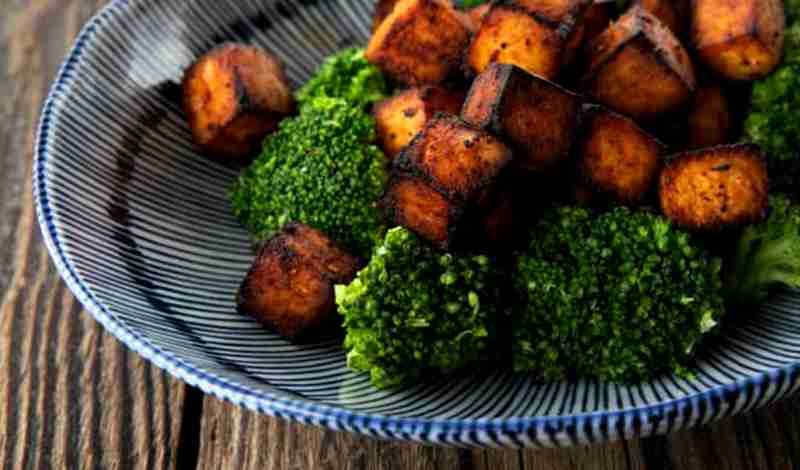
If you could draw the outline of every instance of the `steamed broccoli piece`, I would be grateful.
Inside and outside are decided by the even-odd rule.
[[[547,212],[534,230],[532,243],[518,260],[514,282],[520,303],[514,314],[514,367],[516,371],[535,371],[550,381],[583,376],[606,381],[628,383],[646,380],[661,372],[688,374],[691,354],[701,337],[715,326],[723,313],[721,262],[693,243],[689,235],[673,227],[666,219],[647,212],[633,212],[621,207],[600,216],[579,208],[557,208]]]
[[[460,5],[461,8],[465,9],[477,7],[482,5],[486,3],[491,0],[461,0]]]
[[[485,256],[446,254],[434,250],[405,228],[394,228],[388,232],[384,241],[375,251],[369,264],[350,285],[336,287],[336,300],[346,328],[345,346],[349,368],[369,374],[375,387],[385,388],[422,377],[427,372],[451,372],[489,357],[490,342],[499,312],[493,277],[493,263]]]
[[[378,68],[367,61],[364,55],[364,50],[359,48],[348,48],[328,58],[310,80],[297,92],[296,96],[301,108],[307,105],[319,97],[341,98],[357,105],[366,105],[380,100],[388,96],[390,91],[383,74]]]
[[[796,113],[800,106],[800,0],[789,0],[785,2],[787,20],[784,49],[784,61],[770,76],[754,84],[751,101],[751,108],[744,125],[745,140],[751,141],[760,145],[768,156],[768,164],[770,172],[770,184],[773,189],[786,192],[797,199],[800,186],[800,114]]]
[[[353,106],[345,100],[321,97],[306,103],[313,109],[293,118],[282,121],[278,131],[266,139],[263,152],[253,164],[243,172],[231,190],[230,196],[233,212],[249,230],[255,240],[260,241],[271,237],[290,221],[301,222],[324,232],[358,256],[366,256],[382,235],[382,216],[376,204],[382,194],[385,178],[384,155],[372,142],[375,138],[374,120],[361,108]]]
[[[738,242],[732,269],[726,279],[727,298],[731,303],[741,305],[755,305],[765,300],[774,287],[781,286],[800,288],[800,206],[794,205],[783,194],[770,197],[771,214],[765,222],[745,228]]]

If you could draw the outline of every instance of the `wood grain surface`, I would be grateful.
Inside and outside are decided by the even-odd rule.
[[[0,277],[0,465],[5,469],[139,468],[218,469],[457,469],[461,470],[662,469],[739,469],[778,470],[800,468],[800,400],[789,400],[753,414],[670,436],[573,449],[536,451],[458,450],[377,441],[293,424],[255,414],[206,396],[174,379],[132,353],[110,336],[81,308],[59,278],[40,239],[31,196],[32,140],[41,104],[64,54],[84,22],[104,3],[97,0],[0,0]]]

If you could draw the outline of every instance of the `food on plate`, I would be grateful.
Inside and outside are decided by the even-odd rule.
[[[389,87],[385,78],[380,69],[366,61],[363,48],[348,48],[329,57],[320,67],[314,75],[297,93],[297,100],[301,107],[319,97],[340,98],[357,104],[366,105],[382,100],[389,95]]]
[[[231,192],[231,203],[234,214],[248,229],[255,240],[264,240],[271,237],[290,221],[302,222],[324,232],[351,252],[359,256],[367,256],[381,236],[383,221],[376,204],[382,194],[385,181],[384,157],[379,148],[372,144],[376,134],[373,120],[362,108],[342,99],[320,97],[305,105],[301,115],[282,121],[279,131],[265,140],[263,152],[253,164],[242,173]]]
[[[277,131],[265,139],[261,155],[240,176],[231,190],[231,208],[256,241],[264,243],[236,298],[239,308],[292,342],[344,323],[348,367],[368,374],[375,387],[393,387],[437,374],[504,363],[543,380],[588,379],[635,384],[665,373],[690,376],[696,350],[723,317],[724,306],[752,306],[764,301],[779,286],[800,289],[800,206],[790,201],[800,193],[800,120],[795,118],[800,84],[800,0],[787,0],[783,55],[779,47],[782,4],[773,0],[742,0],[725,9],[725,0],[695,0],[690,16],[688,0],[510,0],[458,2],[458,11],[449,0],[378,1],[373,37],[367,50],[352,48],[333,54],[295,94],[299,116],[284,115]],[[279,63],[265,53],[233,54],[225,46],[203,58],[186,75],[217,94],[206,104],[199,85],[186,88],[201,106],[200,129],[212,129],[222,113],[241,113],[225,83],[248,84],[237,67],[265,69],[256,82],[278,88]],[[709,38],[697,53],[706,65],[696,67],[678,37],[684,37],[691,16],[694,39]],[[764,76],[783,58],[772,74],[754,83],[751,109],[740,109],[751,84],[729,80]],[[572,63],[577,49],[583,48],[582,62]],[[784,194],[769,194],[775,181]],[[578,84],[583,95],[563,88]]]
[[[719,83],[706,83],[699,86],[689,106],[685,120],[685,130],[680,143],[684,149],[697,149],[731,143],[733,131],[734,111],[726,92]]]
[[[372,384],[380,389],[423,378],[431,372],[450,372],[487,361],[498,353],[492,342],[502,314],[494,278],[498,274],[492,262],[487,256],[443,253],[434,249],[407,229],[395,228],[389,231],[365,269],[349,285],[336,285],[336,301],[346,332],[344,343],[349,367],[369,374]]]
[[[649,119],[677,109],[689,100],[696,87],[694,67],[687,52],[673,33],[654,16],[638,5],[631,8],[605,31],[592,41],[587,52],[588,70],[582,80],[586,92],[601,103],[614,110],[638,119]]]
[[[513,317],[513,362],[515,371],[536,373],[548,381],[590,376],[604,381],[630,383],[645,380],[664,372],[688,375],[692,353],[703,336],[715,326],[723,314],[722,285],[720,274],[721,262],[691,240],[690,236],[655,214],[618,208],[599,216],[579,208],[552,209],[541,218],[532,235],[530,245],[518,260],[513,282],[519,299]]]
[[[698,55],[707,66],[725,78],[733,80],[753,80],[766,77],[781,61],[784,36],[784,13],[782,0],[693,0],[691,15],[692,40]]]
[[[240,312],[250,316],[289,339],[297,339],[330,321],[331,314],[335,311],[334,285],[350,282],[355,276],[358,266],[357,260],[333,242],[323,233],[301,224],[290,223],[277,235],[266,242],[258,254],[237,295],[237,305]]]
[[[746,227],[739,238],[731,268],[726,278],[726,291],[730,302],[737,305],[753,306],[763,302],[776,287],[787,287],[800,288],[800,206],[793,204],[788,197],[779,194],[770,197],[770,215],[763,223]]]
[[[515,147],[515,165],[529,170],[550,170],[567,160],[578,123],[581,107],[581,98],[551,82],[508,64],[492,64],[475,79],[462,111],[462,118],[469,124],[489,131],[505,139]]]
[[[281,63],[274,55],[258,47],[240,44],[228,43],[214,49],[201,57],[186,71],[183,81],[183,105],[194,141],[209,155],[227,163],[238,164],[249,163],[257,153],[264,137],[278,128],[278,122],[295,111],[295,102]]]
[[[366,58],[372,63],[380,67],[383,72],[393,79],[405,85],[416,86],[441,83],[460,65],[461,57],[470,37],[469,25],[461,14],[450,4],[449,0],[400,0],[373,35],[366,50]]]
[[[750,109],[744,126],[746,140],[759,144],[767,155],[771,181],[771,189],[783,192],[796,199],[800,193],[800,112],[800,95],[797,91],[800,87],[800,0],[791,0],[786,2],[787,25],[784,62],[770,76],[754,84]]]
[[[442,249],[450,248],[457,240],[461,216],[475,205],[481,196],[491,189],[510,162],[512,157],[510,149],[492,135],[468,125],[455,117],[441,114],[428,123],[413,141],[397,158],[394,165],[394,176],[385,195],[383,205],[390,221],[407,227]]]
[[[460,111],[464,100],[465,93],[452,87],[434,86],[425,86],[420,88],[411,88],[384,100],[374,106],[373,113],[376,123],[378,139],[382,149],[388,158],[392,159],[399,154],[435,115],[440,112],[457,115]]]
[[[482,22],[467,51],[466,60],[471,71],[475,74],[481,73],[492,63],[513,64],[529,72],[551,80],[556,79],[563,67],[571,65],[582,42],[583,34],[582,22],[584,13],[590,4],[590,0],[508,0],[494,3]]]
[[[606,198],[622,205],[635,206],[641,203],[653,188],[662,165],[662,158],[665,148],[657,139],[640,128],[631,119],[594,105],[584,116],[584,127],[578,152],[580,172],[588,186]]]
[[[660,177],[659,196],[661,207],[666,217],[678,225],[692,230],[715,231],[761,222],[766,215],[768,200],[768,176],[763,154],[757,145],[748,144],[715,147],[682,153],[671,157]]]

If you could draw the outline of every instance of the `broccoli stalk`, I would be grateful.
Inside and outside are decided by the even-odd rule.
[[[784,286],[800,288],[800,207],[793,205],[788,198],[782,195],[777,195],[770,198],[771,214],[765,222],[745,228],[737,244],[734,261],[726,279],[726,297],[729,302],[736,305],[755,305],[763,301],[776,286]]]

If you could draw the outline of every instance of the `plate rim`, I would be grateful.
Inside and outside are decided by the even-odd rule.
[[[674,413],[684,414],[677,426],[669,426],[668,433],[707,422],[761,407],[794,392],[800,384],[800,360],[724,385],[716,386],[696,394],[633,408],[563,415],[479,419],[407,418],[358,412],[335,406],[278,396],[266,391],[258,391],[206,371],[162,349],[130,326],[119,323],[83,282],[60,242],[53,209],[49,202],[47,165],[50,158],[50,138],[52,130],[58,127],[59,116],[54,112],[60,103],[69,99],[69,91],[82,65],[81,59],[87,47],[110,19],[124,16],[131,8],[146,0],[112,0],[85,24],[66,56],[50,88],[41,112],[34,141],[33,176],[33,196],[38,222],[46,247],[61,277],[78,300],[103,327],[129,348],[168,373],[208,394],[256,412],[340,431],[348,431],[375,437],[459,446],[536,447],[559,446],[567,429],[579,429],[575,436],[568,436],[569,444],[607,442],[622,438],[643,437],[662,434],[658,421]],[[733,412],[727,398],[731,393],[745,393],[748,406]],[[708,419],[695,411],[701,403],[716,409]],[[785,379],[787,383],[769,392],[769,388]],[[587,436],[581,432],[588,427],[594,430]]]

